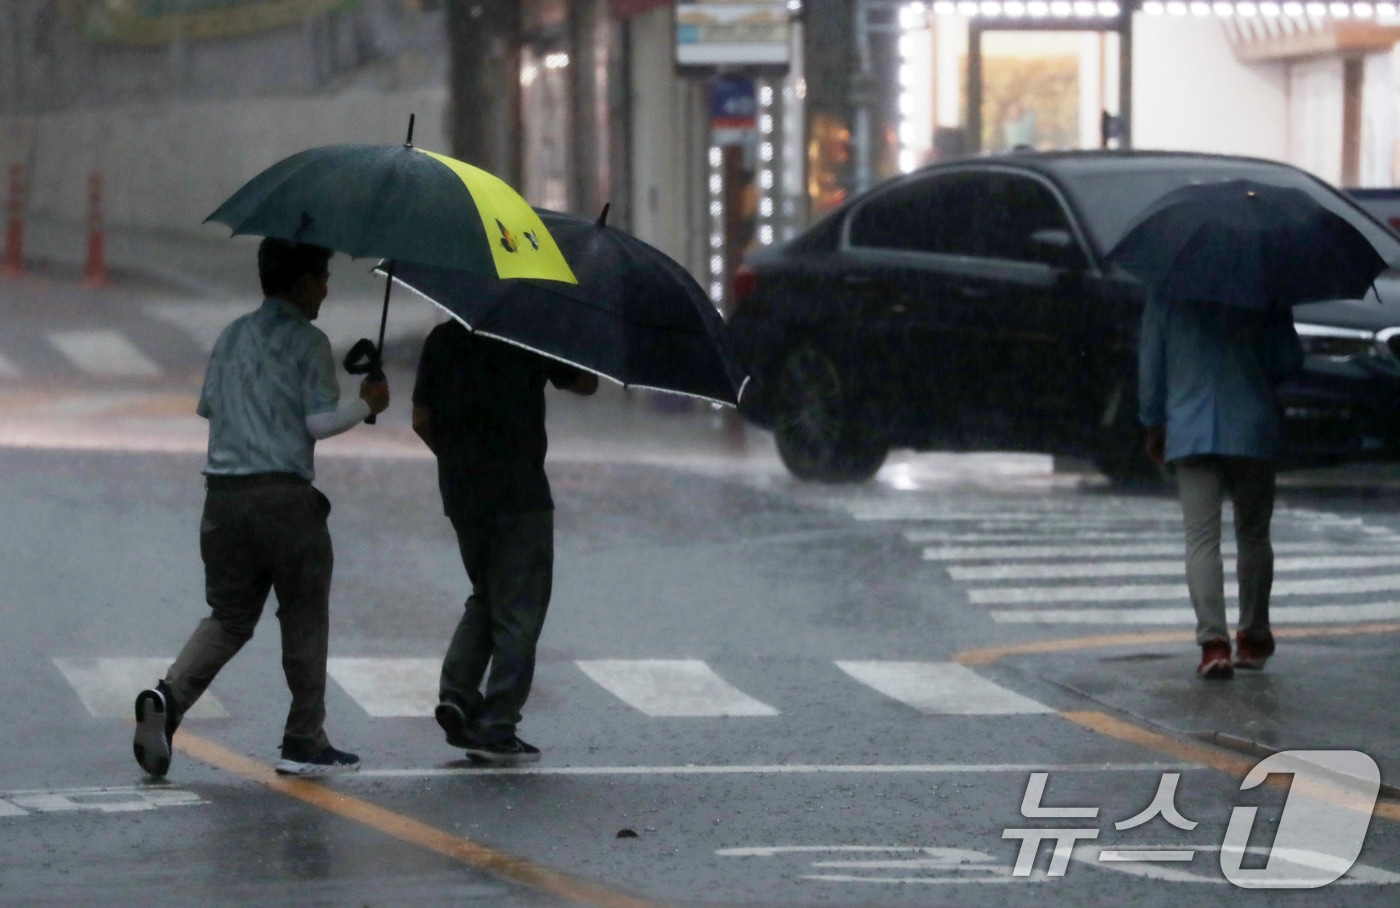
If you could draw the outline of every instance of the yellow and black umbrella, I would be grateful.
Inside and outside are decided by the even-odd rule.
[[[578,283],[536,211],[501,179],[473,165],[408,145],[331,145],[304,150],[274,164],[245,184],[206,219],[232,227],[234,234],[269,236],[327,247],[354,257],[370,257],[443,266],[498,278],[527,278]]]
[[[353,144],[322,146],[299,152],[268,167],[241,187],[207,219],[231,227],[234,233],[278,238],[326,247],[349,255],[443,266],[494,279],[528,278],[573,284],[578,281],[537,213],[520,195],[496,176],[464,162],[412,146],[412,117],[404,145]],[[391,283],[387,285],[378,346],[371,348],[371,371],[377,371]]]

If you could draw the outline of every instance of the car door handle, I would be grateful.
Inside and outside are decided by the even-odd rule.
[[[987,299],[991,294],[990,289],[984,285],[972,284],[962,284],[957,287],[957,291],[960,296],[967,299]]]
[[[865,285],[869,284],[874,280],[871,276],[863,274],[848,274],[844,276],[844,283],[851,285]]]

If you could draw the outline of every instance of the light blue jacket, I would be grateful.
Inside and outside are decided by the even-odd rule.
[[[1231,305],[1161,300],[1150,295],[1143,314],[1139,354],[1139,415],[1144,427],[1166,426],[1166,461],[1201,454],[1230,455],[1275,460],[1279,459],[1281,428],[1275,386],[1301,369],[1303,355],[1290,310],[1255,311]]]

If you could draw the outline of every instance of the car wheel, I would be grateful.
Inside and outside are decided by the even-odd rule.
[[[882,431],[867,420],[858,405],[855,390],[828,355],[814,345],[802,344],[789,353],[783,363],[777,382],[777,404],[774,431],[780,457],[791,473],[800,479],[828,482],[860,482],[874,476],[888,453],[888,444]]]
[[[1147,456],[1144,447],[1143,431],[1136,417],[1136,396],[1134,388],[1125,382],[1114,392],[1107,405],[1100,425],[1093,458],[1094,464],[1112,484],[1129,487],[1147,487],[1163,484],[1167,478],[1164,470]]]

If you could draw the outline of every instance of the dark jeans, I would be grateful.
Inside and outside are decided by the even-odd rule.
[[[512,739],[533,682],[536,648],[551,597],[553,564],[553,511],[547,510],[485,517],[449,513],[472,589],[445,656],[440,677],[440,700],[458,704],[475,727],[472,735],[487,743]],[[479,690],[484,676],[486,680],[484,696]]]
[[[213,614],[200,622],[166,675],[178,717],[197,701],[220,670],[252,636],[270,591],[276,592],[281,630],[283,671],[292,697],[283,740],[317,751],[330,744],[324,730],[329,594],[333,565],[333,551],[326,521],[331,505],[322,493],[308,484],[263,486],[233,491],[208,491],[200,527],[200,549],[205,568],[206,597]]]

